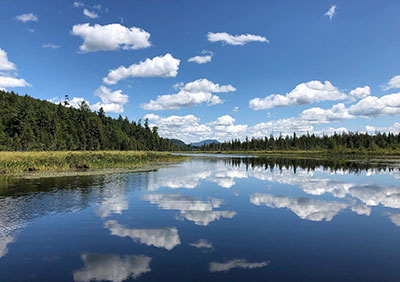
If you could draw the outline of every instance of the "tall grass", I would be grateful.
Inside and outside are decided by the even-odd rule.
[[[0,152],[0,174],[9,174],[38,171],[57,171],[72,170],[93,169],[116,168],[134,168],[145,164],[154,163],[158,163],[181,160],[183,157],[164,152],[132,151],[54,151],[52,152]]]

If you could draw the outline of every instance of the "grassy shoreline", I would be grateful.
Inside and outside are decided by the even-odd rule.
[[[49,152],[0,152],[0,175],[9,176],[20,176],[26,174],[34,174],[55,171],[61,172],[70,171],[86,171],[112,169],[136,169],[151,164],[162,164],[184,160],[184,156],[177,156],[167,152],[133,151],[53,151]]]

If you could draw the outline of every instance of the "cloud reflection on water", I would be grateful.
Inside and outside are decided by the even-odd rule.
[[[194,222],[196,225],[207,226],[212,222],[218,220],[222,218],[232,219],[236,214],[236,212],[230,211],[202,211],[204,212],[198,211],[182,211],[178,217],[179,218],[183,218]]]
[[[343,201],[332,200],[328,202],[306,197],[297,199],[288,197],[280,198],[276,197],[264,198],[264,204],[273,207],[286,207],[303,219],[318,221],[324,220],[329,221],[341,211],[348,209],[360,215],[371,215],[371,207],[381,205],[387,208],[400,208],[400,187],[392,186],[383,186],[376,184],[360,184],[340,180],[345,178],[332,179],[332,174],[345,175],[353,171],[357,172],[364,171],[352,168],[336,169],[330,171],[324,166],[316,166],[310,169],[305,166],[295,168],[286,165],[275,167],[270,161],[268,170],[266,163],[254,164],[249,165],[248,160],[242,159],[231,160],[227,159],[209,160],[194,160],[169,168],[162,169],[151,177],[150,186],[151,190],[156,190],[162,187],[166,187],[174,189],[180,188],[193,189],[199,186],[202,181],[212,182],[223,188],[230,188],[236,185],[236,179],[255,178],[270,183],[275,183],[294,186],[299,188],[304,192],[315,197],[328,194]],[[223,211],[217,211],[207,202],[182,197],[173,199],[174,196],[163,196],[159,195],[145,196],[144,198],[162,209],[172,209],[181,211],[177,218],[192,221],[196,224],[206,226],[211,222],[223,218],[233,218],[237,212]],[[391,169],[364,169],[366,176],[381,174],[393,174],[396,178],[397,172]],[[256,196],[252,196],[252,202],[257,203]],[[250,162],[256,161],[253,157]]]
[[[178,218],[185,219],[191,221],[198,225],[205,226],[209,225],[212,222],[221,218],[233,218],[236,214],[236,212],[230,211],[225,211],[213,210],[214,208],[218,208],[222,205],[223,201],[219,199],[209,197],[207,201],[202,201],[190,196],[185,196],[178,194],[147,194],[143,196],[143,200],[149,201],[150,203],[155,204],[161,209],[170,210],[179,210],[180,214],[176,217]]]
[[[129,206],[127,201],[124,199],[123,194],[116,194],[111,197],[104,200],[100,205],[98,211],[97,209],[97,214],[102,218],[104,218],[108,217],[112,214],[122,214],[123,210],[128,210]]]
[[[236,268],[249,269],[253,269],[265,267],[270,263],[268,261],[254,262],[247,262],[247,260],[243,259],[234,259],[223,263],[217,262],[211,262],[209,266],[209,271],[212,272],[226,272],[230,270]]]
[[[193,243],[188,244],[196,248],[201,249],[213,249],[213,247],[212,243],[208,241],[205,239],[199,239],[199,240]]]
[[[175,227],[156,228],[150,229],[143,229],[135,228],[131,229],[124,226],[120,224],[114,220],[109,220],[104,223],[105,228],[109,229],[111,234],[120,237],[130,237],[134,241],[138,241],[143,244],[160,248],[164,248],[168,250],[171,250],[181,243],[177,228]]]
[[[389,217],[393,224],[395,224],[395,225],[400,227],[400,213],[393,213],[389,212],[387,213]]]
[[[141,255],[128,255],[120,257],[120,255],[114,254],[106,254],[84,253],[81,257],[84,263],[84,268],[74,271],[73,276],[74,281],[79,282],[102,281],[122,282],[130,278],[135,279],[151,271],[150,266],[151,257]]]
[[[349,188],[349,194],[354,197],[358,199],[364,203],[369,206],[376,206],[380,204],[386,207],[400,209],[400,187],[390,186],[386,187],[375,184],[368,184],[366,185],[356,185]]]
[[[323,221],[321,220],[329,221],[341,211],[348,208],[348,204],[344,203],[336,202],[330,202],[322,201],[310,198],[298,197],[300,198],[294,198],[286,196],[278,196],[267,194],[256,193],[250,196],[250,202],[256,205],[263,205],[267,206],[271,208],[287,208],[290,210],[302,219],[305,219],[313,221]]]
[[[3,236],[5,237],[0,237],[0,259],[8,253],[8,245],[13,242],[14,242],[14,238],[11,236]]]

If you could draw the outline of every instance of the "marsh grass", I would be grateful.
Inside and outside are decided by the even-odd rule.
[[[178,161],[185,158],[181,156],[176,156],[166,152],[132,151],[55,151],[51,152],[0,152],[0,174],[7,175],[12,174],[32,172],[55,171],[78,170],[100,169],[111,168],[133,168],[152,163],[161,163],[174,161]]]

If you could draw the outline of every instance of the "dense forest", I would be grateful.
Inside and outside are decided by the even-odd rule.
[[[147,121],[131,121],[120,116],[116,119],[106,116],[102,108],[97,112],[93,112],[86,103],[82,103],[79,109],[70,107],[67,100],[62,104],[55,104],[30,97],[28,95],[20,96],[12,92],[0,91],[0,150],[4,151],[8,150],[27,151],[33,150],[37,151],[46,150],[145,150],[164,151],[173,150],[175,146],[170,141],[159,136],[156,127],[150,128]]]
[[[204,151],[274,151],[295,150],[299,151],[316,150],[327,150],[336,151],[357,150],[374,151],[382,149],[386,149],[395,150],[400,149],[400,133],[396,134],[390,133],[382,133],[378,132],[373,135],[367,133],[349,132],[345,132],[337,134],[318,136],[314,134],[308,134],[298,137],[295,133],[291,136],[284,136],[274,137],[272,134],[270,137],[246,139],[243,141],[236,139],[222,143],[215,143],[204,145],[197,149]]]

